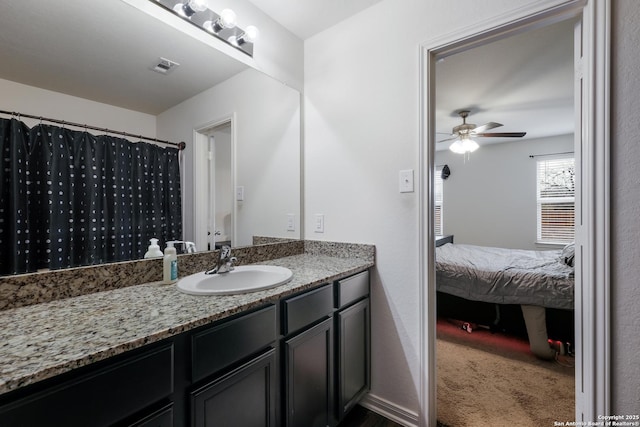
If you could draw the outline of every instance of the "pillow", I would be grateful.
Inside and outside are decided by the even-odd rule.
[[[569,266],[574,267],[575,249],[575,243],[571,243],[571,244],[566,245],[562,250],[559,261]]]

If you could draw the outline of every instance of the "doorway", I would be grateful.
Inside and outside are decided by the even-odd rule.
[[[608,49],[609,19],[608,6],[602,2],[552,1],[538,10],[521,12],[521,16],[503,16],[469,29],[460,34],[451,34],[422,45],[421,79],[422,117],[420,129],[421,138],[420,155],[421,160],[420,181],[425,191],[420,194],[420,253],[421,333],[421,426],[436,425],[436,362],[435,254],[433,174],[435,163],[435,84],[436,62],[439,56],[464,50],[517,33],[566,19],[579,17],[582,23],[577,28],[579,58],[576,85],[576,159],[580,185],[576,192],[576,266],[575,289],[576,311],[576,345],[579,355],[576,359],[576,421],[596,420],[599,414],[609,414],[608,359],[608,283],[608,214],[600,206],[608,206],[608,102]]]
[[[211,250],[218,249],[223,245],[233,246],[235,242],[236,212],[235,177],[235,136],[233,115],[203,125],[194,130],[194,151],[193,156],[194,194],[202,195],[194,199],[193,225],[194,235],[192,239],[199,250]]]
[[[575,404],[573,316],[573,298],[557,295],[550,301],[542,297],[547,291],[542,274],[548,266],[540,261],[538,275],[528,274],[526,296],[518,286],[519,274],[509,283],[511,268],[502,275],[503,263],[509,268],[539,259],[559,258],[562,247],[573,242],[573,227],[568,225],[564,234],[559,233],[562,218],[558,206],[573,214],[573,203],[544,205],[554,208],[543,223],[553,223],[554,229],[540,233],[536,192],[538,163],[549,163],[562,152],[570,162],[574,151],[574,20],[570,19],[510,36],[438,59],[436,67],[436,143],[435,210],[436,229],[455,244],[448,246],[437,244],[438,261],[447,260],[445,270],[464,265],[467,259],[479,268],[462,281],[459,274],[447,274],[438,262],[436,307],[437,323],[437,419],[445,425],[466,426],[494,425],[507,421],[515,425],[552,425],[555,420],[574,420]],[[540,334],[553,340],[561,353],[556,360],[544,337],[542,346],[532,345],[539,357],[532,354],[521,308],[519,304],[544,304],[536,307],[549,325]],[[461,124],[460,111],[467,111],[466,123],[475,127],[469,140],[478,143],[480,148],[465,155],[451,150],[458,148],[451,130]],[[565,276],[558,278],[557,288],[573,289],[572,266],[557,264]],[[494,280],[494,288],[484,287],[485,280]],[[436,174],[446,163],[448,175]],[[511,297],[509,303],[496,304],[496,300]],[[494,269],[490,279],[482,273]]]
[[[208,250],[219,249],[222,245],[230,246],[234,243],[233,229],[233,220],[232,216],[234,200],[232,192],[233,186],[233,178],[231,168],[232,149],[231,140],[231,122],[226,122],[215,127],[208,132],[209,142],[209,192],[208,227],[207,231],[208,241]]]

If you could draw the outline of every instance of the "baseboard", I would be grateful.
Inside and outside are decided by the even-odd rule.
[[[418,413],[406,409],[384,399],[369,393],[363,397],[359,404],[367,409],[372,411],[390,420],[407,427],[418,427],[419,421]]]

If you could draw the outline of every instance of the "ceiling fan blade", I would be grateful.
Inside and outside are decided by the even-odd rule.
[[[438,143],[450,141],[452,141],[459,138],[458,137],[457,135],[449,138],[447,138],[436,142]]]
[[[484,132],[484,131],[499,127],[504,125],[499,123],[493,122],[488,122],[488,123],[478,126],[471,130],[472,133],[476,134]]]
[[[526,135],[526,132],[505,132],[501,133],[481,133],[475,134],[472,136],[479,137],[522,137]]]

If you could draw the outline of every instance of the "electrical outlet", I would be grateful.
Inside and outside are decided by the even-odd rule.
[[[287,214],[287,226],[286,230],[289,231],[295,231],[295,214]]]
[[[315,217],[315,221],[314,232],[319,233],[324,233],[324,214],[316,214]]]
[[[236,201],[244,201],[244,186],[237,186],[236,189]]]

